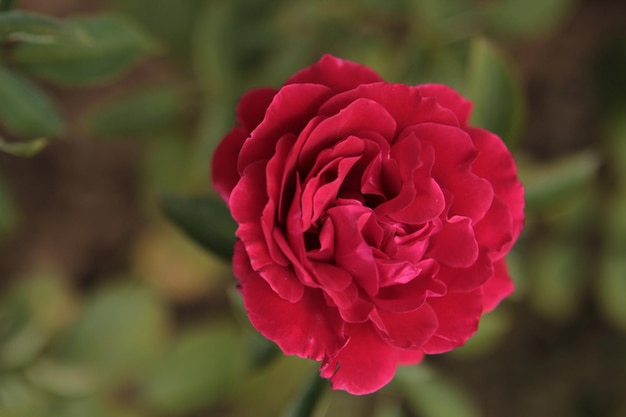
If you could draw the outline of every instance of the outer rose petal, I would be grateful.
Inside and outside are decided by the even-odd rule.
[[[242,97],[237,106],[237,122],[242,128],[248,132],[250,132],[260,124],[264,117],[267,109],[278,90],[271,88],[260,88],[252,90],[244,95]]]
[[[417,87],[424,97],[434,97],[441,106],[450,110],[457,116],[460,125],[467,125],[473,104],[448,86],[441,84],[436,84],[424,84],[417,86]]]
[[[333,389],[342,389],[357,395],[369,394],[383,387],[392,379],[396,371],[399,357],[397,349],[383,341],[371,325],[367,324],[357,325],[346,325],[346,333],[349,338],[347,343],[339,352],[324,359],[320,371],[321,376],[330,379]]]
[[[240,127],[234,127],[222,140],[218,145],[213,156],[211,166],[211,171],[214,189],[219,193],[221,198],[228,202],[231,192],[241,177],[237,170],[237,159],[242,146],[248,135],[244,129]]]
[[[504,258],[494,263],[494,275],[482,286],[483,298],[483,310],[485,313],[494,309],[499,303],[503,299],[508,296],[513,292],[514,288],[513,282],[510,278]]]
[[[379,75],[369,68],[357,63],[340,59],[326,53],[317,63],[298,72],[290,78],[285,84],[309,83],[322,84],[332,89],[336,92],[340,92],[349,90],[363,84],[367,84],[382,81]]]
[[[309,289],[297,303],[288,302],[274,293],[266,282],[251,268],[243,246],[238,244],[235,248],[235,252],[233,260],[234,271],[240,282],[244,300],[244,304],[251,322],[258,331],[266,337],[278,344],[285,354],[320,360],[327,354],[332,354],[341,348],[345,340],[342,321],[336,312],[328,308],[321,292]]]
[[[476,331],[478,327],[478,323],[483,310],[482,295],[482,289],[464,293],[448,293],[445,297],[432,298],[428,301],[436,312],[439,320],[439,327],[434,335],[423,347],[423,351],[427,354],[441,353],[449,351],[464,344]]]

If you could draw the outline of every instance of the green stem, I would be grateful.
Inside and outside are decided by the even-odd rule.
[[[301,392],[286,412],[281,417],[311,417],[313,412],[327,385],[327,380],[321,378],[318,374],[314,374],[312,378],[305,383]]]
[[[14,6],[16,2],[16,0],[0,0],[0,12],[5,12],[11,10]]]

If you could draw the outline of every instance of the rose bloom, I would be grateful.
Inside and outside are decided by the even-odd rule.
[[[384,82],[375,72],[359,64],[325,55],[315,64],[295,74],[280,89],[254,89],[243,96],[237,107],[237,124],[220,142],[212,161],[213,186],[227,203],[238,225],[233,266],[250,320],[256,329],[287,353],[321,361],[320,376],[330,379],[333,388],[364,395],[380,389],[392,379],[398,366],[419,363],[425,354],[443,353],[462,345],[477,329],[480,317],[513,291],[504,258],[523,228],[523,191],[513,158],[499,137],[485,130],[468,126],[472,104],[445,85],[431,84],[412,86]]]

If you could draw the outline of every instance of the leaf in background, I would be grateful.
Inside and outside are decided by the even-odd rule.
[[[0,42],[6,39],[35,43],[49,43],[54,42],[61,26],[60,22],[50,17],[34,13],[19,11],[8,11],[10,12],[0,13]]]
[[[152,33],[161,40],[170,44],[172,52],[177,53],[188,53],[190,48],[190,41],[194,28],[194,23],[199,11],[201,0],[186,0],[182,1],[160,0],[114,0],[112,3],[117,10],[132,17],[144,25],[146,29]]]
[[[298,394],[282,417],[311,417],[317,407],[320,399],[329,383],[317,373],[313,373],[307,382],[306,381],[299,394]]]
[[[585,266],[582,261],[586,257],[581,255],[581,250],[568,242],[558,241],[534,245],[528,259],[534,260],[528,266],[528,274],[531,279],[531,284],[528,297],[531,307],[545,318],[554,322],[564,322],[573,319],[582,307],[581,300],[584,294],[585,286]]]
[[[232,324],[214,324],[187,331],[178,338],[173,349],[160,360],[144,386],[140,388],[139,401],[150,410],[154,410],[159,415],[185,415],[216,403],[229,394],[240,378],[243,370],[243,362],[241,361],[242,343]]]
[[[604,317],[614,325],[624,331],[626,331],[626,259],[624,249],[621,250],[616,250],[606,251],[601,259],[600,270],[600,274],[596,283],[596,291],[598,303],[598,308]]]
[[[465,345],[451,352],[451,355],[461,358],[474,358],[483,357],[491,353],[498,348],[500,343],[506,335],[511,326],[509,317],[501,309],[489,313],[481,317],[478,332],[470,338]]]
[[[232,277],[230,267],[196,244],[176,229],[174,225],[160,217],[157,222],[146,227],[137,242],[133,251],[133,271],[159,293],[164,299],[180,303],[197,302],[201,299],[213,294],[221,294]]]
[[[0,416],[5,417],[49,417],[48,411],[47,397],[44,393],[27,383],[22,376],[16,373],[2,373],[0,376]]]
[[[148,417],[134,410],[127,410],[119,403],[122,401],[114,401],[108,398],[102,398],[105,396],[89,396],[84,398],[67,400],[68,399],[54,401],[49,407],[49,412],[48,417]]]
[[[477,405],[467,393],[460,388],[436,374],[424,364],[411,367],[402,367],[398,369],[397,381],[407,400],[409,408],[417,415],[424,417],[477,417],[481,415]]]
[[[540,164],[521,159],[518,160],[519,175],[525,187],[526,208],[529,212],[556,207],[568,203],[570,199],[584,192],[586,186],[590,184],[594,178],[600,165],[600,158],[595,153],[587,152],[580,153],[563,157],[555,161]]]
[[[89,17],[76,18],[66,21],[56,43],[47,45],[25,44],[18,45],[12,57],[15,63],[24,69],[40,77],[53,82],[66,85],[77,85],[97,83],[111,78],[128,69],[145,55],[156,51],[157,47],[156,41],[143,31],[132,21],[121,16],[101,14]]]
[[[181,115],[183,106],[183,98],[180,92],[174,87],[170,85],[147,88],[131,93],[126,96],[105,104],[90,115],[86,122],[88,130],[98,136],[148,135],[157,133],[162,130],[175,125]]]
[[[72,293],[66,283],[64,276],[53,271],[43,270],[36,270],[19,276],[14,285],[6,290],[0,304],[0,367],[5,368],[14,368],[22,366],[32,361],[45,348],[52,338],[62,330],[74,317],[76,309],[76,303]]]
[[[48,143],[48,139],[42,138],[35,139],[27,141],[7,142],[0,137],[0,151],[5,152],[11,154],[15,156],[25,157],[29,157],[33,156],[39,152],[46,147]]]
[[[215,197],[183,197],[169,193],[163,193],[160,197],[160,206],[167,217],[190,237],[203,247],[215,253],[227,262],[231,262],[235,240],[235,233],[237,226],[224,203]]]
[[[42,137],[57,137],[63,134],[64,124],[53,104],[35,85],[7,68],[0,65],[0,123],[7,131],[16,136],[27,139]],[[9,146],[7,149],[20,153],[21,149]]]
[[[550,30],[555,28],[560,21],[565,17],[574,4],[573,0],[501,0],[496,2],[491,2],[485,3],[485,9],[484,13],[487,25],[494,30],[503,34],[515,36],[536,37],[543,35]]]
[[[78,320],[63,336],[56,350],[55,358],[64,363],[89,366],[98,371],[101,377],[113,382],[118,378],[144,371],[165,349],[170,325],[165,304],[151,291],[138,285],[130,284],[120,284],[100,289],[87,301],[84,309]]]
[[[521,86],[512,68],[498,49],[491,43],[483,38],[477,38],[472,41],[470,48],[469,63],[465,92],[467,96],[474,104],[471,120],[471,124],[495,132],[511,147],[519,136],[525,112]]]
[[[2,179],[0,176],[0,239],[4,236],[8,234],[16,226],[17,218],[17,213],[13,203],[12,198],[2,181]],[[0,139],[0,150],[1,148],[2,142]]]

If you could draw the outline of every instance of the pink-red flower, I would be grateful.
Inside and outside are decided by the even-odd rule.
[[[315,64],[295,74],[279,89],[256,89],[243,96],[237,108],[237,124],[219,144],[212,162],[213,183],[239,225],[233,265],[251,323],[266,337],[276,343],[286,353],[321,361],[321,376],[331,379],[332,387],[360,395],[376,391],[391,380],[398,365],[418,363],[424,355],[445,352],[463,344],[476,331],[480,317],[514,290],[503,259],[521,232],[523,221],[523,191],[512,156],[497,135],[468,125],[472,104],[445,85],[428,84],[413,86],[384,82],[375,72],[362,65],[325,55]]]

